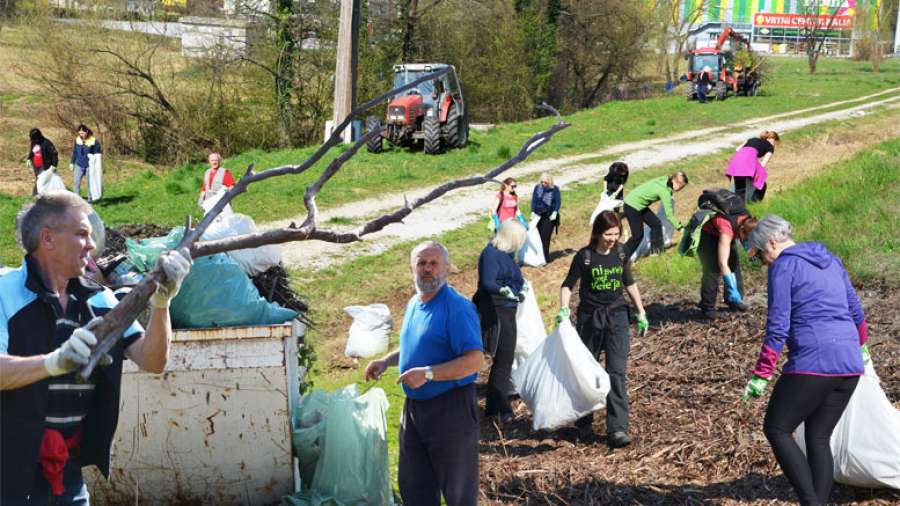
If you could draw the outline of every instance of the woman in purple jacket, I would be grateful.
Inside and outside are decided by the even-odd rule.
[[[861,304],[840,260],[819,243],[794,243],[790,223],[778,216],[770,215],[760,220],[749,238],[751,256],[759,255],[768,268],[768,315],[764,344],[743,398],[762,396],[784,346],[788,345],[788,359],[773,390],[764,420],[764,432],[772,447],[779,465],[799,496],[802,505],[825,505],[833,484],[833,460],[830,448],[830,437],[864,371],[864,356],[868,361],[866,320]],[[803,454],[791,435],[801,423],[805,423],[807,456]]]

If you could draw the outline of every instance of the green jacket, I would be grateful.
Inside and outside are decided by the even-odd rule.
[[[660,176],[660,177],[652,179],[642,184],[630,191],[624,200],[624,204],[629,206],[638,211],[642,211],[657,201],[661,201],[667,219],[677,228],[681,228],[682,224],[674,214],[674,210],[672,206],[674,195],[673,189],[668,186],[668,176]]]

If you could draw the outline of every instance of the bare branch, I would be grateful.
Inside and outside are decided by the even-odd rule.
[[[450,71],[448,67],[436,71],[372,99],[354,108],[334,130],[332,134],[313,155],[299,165],[279,167],[255,173],[251,164],[242,178],[220,199],[195,228],[186,227],[183,237],[176,249],[186,254],[193,251],[196,256],[203,256],[194,245],[201,237],[211,223],[236,196],[244,192],[251,183],[282,175],[303,173],[315,164],[334,146],[341,142],[341,134],[355,116],[359,116],[386,99],[413,88],[424,82],[435,79]],[[113,348],[124,331],[145,307],[157,284],[166,280],[158,262],[137,286],[105,316],[104,321],[93,330],[99,341],[87,364],[79,372],[77,376],[81,381],[87,381],[102,356]],[[316,183],[317,187],[312,193],[308,190],[305,199],[309,213],[301,231],[311,235],[315,228],[315,210],[314,197],[318,191],[357,150],[376,133],[370,131],[350,149],[338,156],[329,166]],[[341,239],[339,234],[331,235],[326,231],[315,234],[317,239],[328,240],[333,237],[336,242],[350,242]],[[301,235],[297,240],[308,239]],[[120,55],[110,52],[115,56],[122,59]]]

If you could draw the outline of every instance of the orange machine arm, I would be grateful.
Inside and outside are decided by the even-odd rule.
[[[721,50],[721,49],[725,42],[730,37],[744,44],[748,49],[750,48],[749,41],[739,33],[735,31],[730,26],[725,28],[717,40],[716,47],[717,50]]]

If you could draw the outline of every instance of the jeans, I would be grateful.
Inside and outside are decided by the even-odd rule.
[[[480,430],[475,385],[470,384],[450,390],[429,400],[418,400],[407,398],[404,405],[399,432],[399,451],[398,484],[404,504],[418,506],[440,506],[442,494],[447,506],[477,506],[479,497],[479,444]]]
[[[80,167],[76,164],[74,167],[73,183],[73,187],[72,192],[80,196],[80,190],[82,178],[85,178],[86,182],[86,188],[89,196],[90,194],[90,179],[89,172],[87,167]]]

